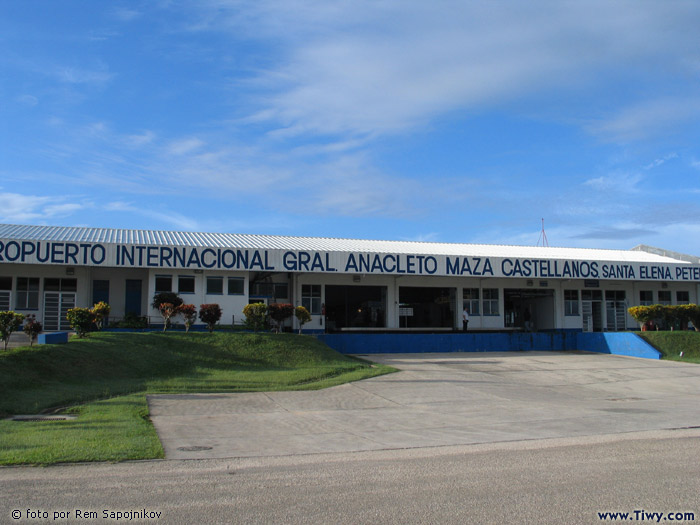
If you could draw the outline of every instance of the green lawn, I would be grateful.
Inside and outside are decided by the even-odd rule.
[[[649,331],[647,332],[639,332],[639,335],[662,353],[662,359],[694,363],[700,363],[700,332],[690,331]],[[682,351],[683,356],[680,355]]]
[[[290,334],[206,333],[94,333],[84,340],[73,339],[66,345],[46,345],[18,348],[0,354],[0,416],[31,414],[56,410],[77,415],[77,419],[65,421],[23,422],[0,420],[0,465],[29,463],[34,464],[85,461],[112,461],[163,457],[163,452],[154,429],[148,418],[146,393],[228,392],[317,389],[392,372],[392,368],[363,361],[339,354],[314,338]]]

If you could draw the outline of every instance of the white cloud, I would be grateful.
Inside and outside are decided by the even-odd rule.
[[[633,192],[638,190],[639,183],[644,179],[640,174],[634,173],[623,173],[615,172],[610,174],[586,180],[583,184],[599,192],[604,192],[616,199],[626,192]]]
[[[200,230],[197,220],[174,211],[162,211],[151,208],[145,208],[128,202],[120,201],[114,201],[105,204],[101,207],[104,211],[111,212],[126,213],[143,216],[153,219],[159,222],[172,225],[177,228],[188,231]]]
[[[195,26],[199,30],[226,30],[234,36],[281,42],[279,63],[257,77],[259,84],[272,90],[272,95],[262,99],[257,119],[268,119],[287,135],[330,134],[369,135],[400,132],[456,110],[480,110],[485,107],[557,93],[562,89],[583,93],[599,83],[608,94],[610,87],[599,80],[613,69],[635,81],[662,66],[667,72],[695,70],[696,27],[700,6],[690,3],[676,4],[672,7],[650,3],[593,1],[584,4],[536,3],[513,1],[483,3],[402,1],[334,3],[310,1],[263,0],[244,6],[234,0],[208,1]],[[589,129],[614,139],[638,137],[657,128],[659,124],[673,125],[682,115],[677,111],[689,101],[678,102],[675,96],[661,102],[631,107],[610,120],[604,117]]]
[[[678,154],[674,152],[657,159],[643,167],[646,170],[650,170],[662,165],[668,161],[674,159],[678,158]]]
[[[59,81],[70,84],[92,84],[101,85],[110,81],[114,76],[113,74],[103,69],[95,70],[91,70],[82,68],[70,67],[59,67],[54,70],[54,75]]]
[[[31,107],[33,107],[37,105],[39,101],[37,97],[29,94],[26,94],[19,96],[16,100],[23,105]]]
[[[589,131],[612,141],[625,142],[648,138],[668,131],[674,128],[679,124],[688,122],[698,118],[700,114],[700,98],[665,98],[654,100],[649,100],[623,108],[615,116],[590,123],[587,127]]]
[[[168,145],[167,150],[169,154],[178,156],[187,154],[201,148],[204,144],[200,139],[194,138],[185,138],[180,140],[175,141]]]
[[[0,222],[13,223],[41,222],[49,219],[69,216],[85,207],[83,204],[61,202],[66,197],[54,197],[31,195],[27,195],[5,192],[0,192]]]

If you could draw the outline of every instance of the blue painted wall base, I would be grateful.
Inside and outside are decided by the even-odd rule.
[[[628,332],[610,333],[591,333],[564,331],[560,332],[530,333],[482,333],[420,334],[325,334],[316,336],[339,353],[350,354],[397,353],[449,352],[474,352],[549,351],[584,351],[656,359],[660,359],[660,353],[636,334]]]
[[[42,333],[37,336],[37,344],[61,344],[68,343],[68,332],[49,332],[47,333]]]

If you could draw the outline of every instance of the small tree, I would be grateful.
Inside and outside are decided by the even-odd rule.
[[[639,323],[641,327],[649,322],[655,318],[657,314],[651,306],[642,305],[628,308],[628,312],[633,319]]]
[[[42,332],[43,328],[42,324],[36,320],[35,314],[31,314],[26,316],[26,321],[23,329],[24,333],[29,337],[30,346],[32,346],[38,335]]]
[[[244,306],[243,313],[246,318],[246,326],[256,332],[265,329],[267,322],[267,315],[268,307],[263,303],[254,303]]]
[[[7,348],[11,334],[15,331],[20,328],[25,317],[24,315],[16,313],[13,311],[0,311],[0,333],[4,346],[4,350],[7,350]]]
[[[277,324],[277,333],[281,332],[282,326],[285,320],[291,317],[294,313],[294,309],[293,305],[284,303],[273,303],[268,306],[268,311],[269,315]]]
[[[66,316],[70,325],[76,332],[79,338],[83,338],[89,331],[95,320],[94,316],[91,310],[87,308],[81,308],[77,308],[69,309]]]
[[[176,309],[179,306],[184,303],[177,293],[173,292],[159,292],[154,295],[153,301],[151,306],[155,309],[159,310],[161,304],[166,303],[173,304]]]
[[[197,317],[197,310],[194,304],[183,304],[177,307],[177,313],[183,317],[184,322],[186,330],[186,333],[188,333],[191,325],[195,324]]]
[[[297,306],[294,311],[294,315],[295,315],[299,323],[299,334],[301,334],[303,325],[311,321],[311,316],[308,310],[303,306]]]
[[[166,331],[170,324],[170,320],[177,312],[177,307],[171,303],[161,303],[159,306],[159,310],[164,321],[163,333]]]
[[[212,303],[214,304],[206,304],[200,305],[199,318],[206,324],[208,329],[210,333],[213,332],[214,328],[216,324],[220,319],[222,315],[222,310],[218,304]]]
[[[102,300],[93,306],[92,310],[98,330],[102,330],[104,326],[104,320],[108,317],[111,310],[111,306]]]

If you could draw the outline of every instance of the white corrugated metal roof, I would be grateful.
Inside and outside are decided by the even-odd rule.
[[[593,260],[626,263],[684,263],[685,261],[658,254],[641,251],[499,245],[442,243],[403,241],[391,241],[327,238],[239,234],[183,232],[155,230],[133,230],[79,227],[36,226],[0,224],[0,238],[20,240],[125,244],[234,248],[307,251],[377,253],[484,257],[507,257],[529,259]]]

